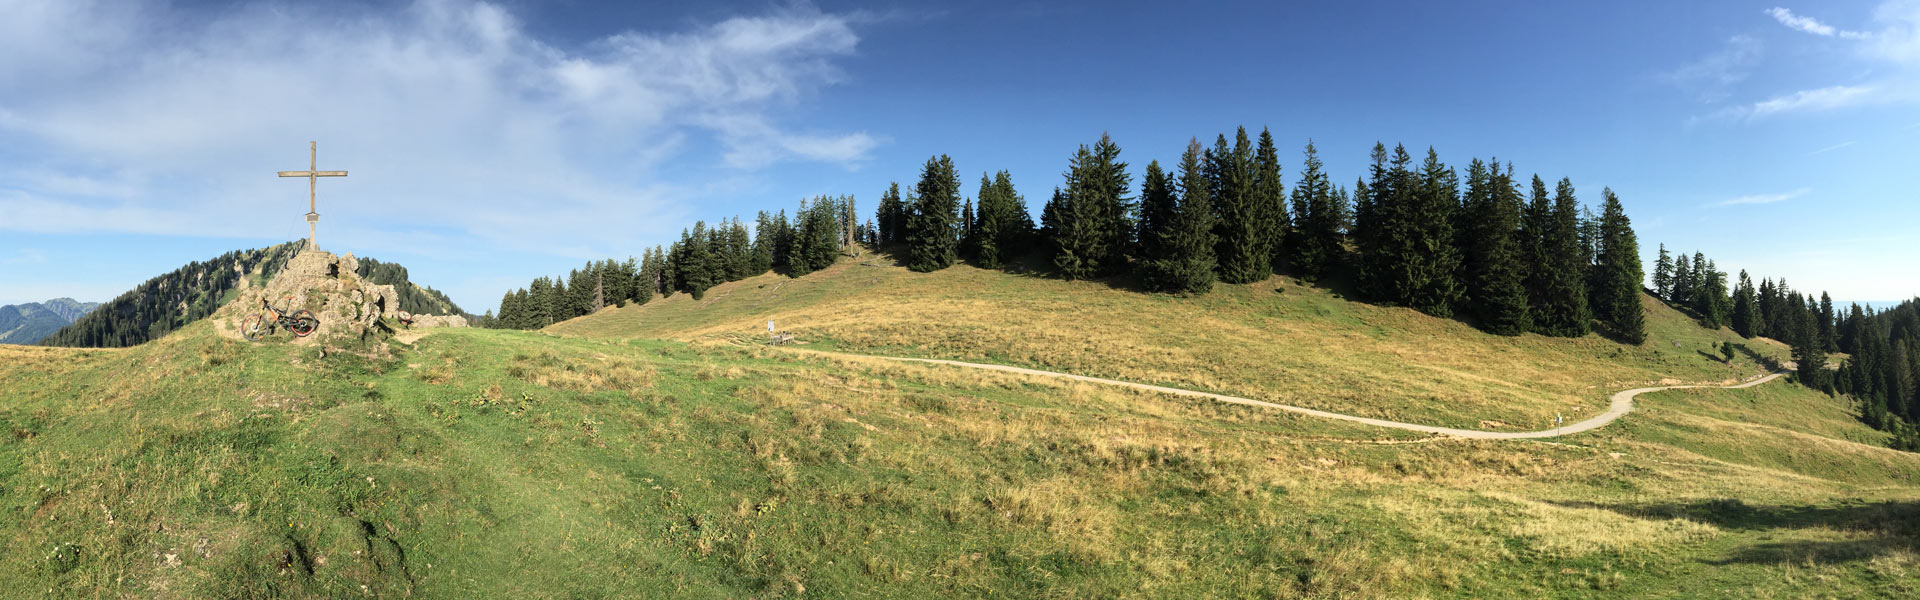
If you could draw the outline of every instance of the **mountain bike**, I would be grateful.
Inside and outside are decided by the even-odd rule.
[[[274,306],[263,296],[261,300],[262,312],[249,315],[243,319],[240,329],[242,336],[250,341],[257,341],[271,333],[274,326],[283,327],[298,337],[304,337],[312,333],[317,327],[318,321],[310,311],[302,309],[290,313],[286,309]],[[288,296],[282,300],[291,305],[292,296]]]

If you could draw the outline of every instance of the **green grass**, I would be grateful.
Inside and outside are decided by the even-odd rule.
[[[1867,437],[1835,401],[1778,383],[1743,391],[1647,395],[1645,410],[1607,428],[1560,442],[1436,441],[1267,411],[1092,385],[728,344],[703,335],[695,342],[585,338],[480,330],[440,330],[387,360],[220,338],[206,322],[128,350],[8,349],[0,365],[0,503],[13,517],[0,522],[0,597],[914,597],[1580,597],[1594,595],[1789,597],[1911,596],[1916,590],[1914,455],[1820,440]]]
[[[1351,413],[1478,428],[1528,428],[1552,412],[1596,410],[1612,390],[1657,380],[1725,380],[1759,372],[1752,356],[1721,362],[1713,345],[1732,339],[1649,300],[1650,343],[1629,349],[1603,339],[1502,338],[1401,309],[1358,304],[1281,279],[1188,299],[962,268],[923,275],[849,261],[802,279],[764,276],[718,287],[699,304],[681,296],[564,323],[545,333],[443,329],[389,355],[232,340],[204,321],[144,346],[116,351],[0,347],[0,528],[0,597],[426,597],[1475,597],[1899,597],[1917,594],[1920,457],[1876,447],[1881,435],[1856,423],[1847,403],[1780,382],[1747,389],[1644,394],[1636,413],[1596,431],[1551,441],[1460,441],[1106,386],[754,345],[771,317],[818,349],[982,360],[1228,392]],[[1760,357],[1784,354],[1765,340],[1744,343]]]

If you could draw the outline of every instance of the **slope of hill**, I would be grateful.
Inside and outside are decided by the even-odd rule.
[[[205,321],[133,349],[0,348],[0,469],[0,536],[21,551],[0,553],[0,596],[9,597],[680,597],[1539,597],[1605,595],[1691,597],[1911,596],[1916,590],[1920,457],[1848,441],[1875,439],[1837,402],[1793,385],[1655,394],[1614,426],[1553,441],[1426,440],[1350,424],[1098,385],[731,343],[720,335],[689,342],[607,339],[468,329],[436,331],[387,360],[221,337]]]
[[[196,261],[143,283],[40,341],[40,345],[80,347],[126,347],[157,339],[178,328],[203,319],[231,300],[240,288],[264,286],[306,243],[304,239],[263,248],[230,252],[205,262]],[[419,314],[465,314],[440,292],[409,282],[404,266],[362,258],[356,274],[377,284],[393,285],[400,294],[400,309]]]
[[[1709,331],[1648,295],[1645,299],[1649,343],[1631,348],[1594,335],[1579,339],[1491,336],[1454,320],[1433,318],[1415,311],[1343,300],[1337,293],[1279,278],[1252,285],[1219,286],[1213,293],[1193,298],[1141,294],[1094,282],[1067,282],[959,266],[923,275],[898,267],[844,260],[832,268],[797,279],[768,274],[714,287],[698,302],[683,294],[558,323],[547,330],[561,335],[682,339],[764,339],[767,320],[816,347],[876,354],[989,362],[1213,392],[1367,417],[1467,429],[1541,429],[1559,413],[1571,421],[1604,411],[1610,392],[1655,382],[1723,382],[1765,373],[1761,362],[1786,360],[1786,347],[1766,339],[1744,340],[1729,330]],[[1732,342],[1738,350],[1730,361],[1722,355],[1722,344]]]
[[[59,298],[40,303],[29,303],[18,305],[0,306],[0,343],[15,344],[32,344],[50,335],[100,306],[98,302],[78,302],[70,298]]]

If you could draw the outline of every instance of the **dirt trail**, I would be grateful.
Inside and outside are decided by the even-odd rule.
[[[1374,426],[1473,439],[1527,439],[1548,438],[1592,430],[1606,425],[1632,411],[1634,398],[1639,394],[1674,389],[1703,388],[1738,389],[1756,386],[1780,377],[1785,373],[1775,373],[1740,384],[1728,386],[1704,385],[1678,385],[1636,388],[1614,393],[1606,412],[1590,419],[1547,430],[1526,432],[1498,432],[1471,430],[1406,423],[1348,415],[1233,396],[1139,383],[1000,365],[964,362],[952,360],[855,355],[894,361],[925,363],[1066,379],[1117,386],[1176,395],[1203,398],[1229,403],[1270,408],[1318,417],[1360,423]]]

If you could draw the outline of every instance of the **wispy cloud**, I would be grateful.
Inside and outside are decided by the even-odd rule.
[[[1825,153],[1837,150],[1851,146],[1858,142],[1852,140],[1826,147],[1807,153],[1807,156],[1811,156]]]
[[[1811,192],[1811,188],[1803,187],[1789,192],[1773,194],[1746,195],[1707,205],[1711,207],[1721,207],[1741,205],[1768,204],[1781,202],[1805,195]]]
[[[1839,37],[1847,39],[1866,39],[1871,35],[1864,32],[1841,30],[1812,18],[1795,14],[1789,9],[1782,7],[1775,7],[1764,11],[1786,27],[1809,33],[1829,37]]]
[[[1735,35],[1728,39],[1720,49],[1695,62],[1690,63],[1663,75],[1664,79],[1702,102],[1717,102],[1727,97],[1731,86],[1745,79],[1762,53],[1762,44],[1757,38],[1747,35]]]
[[[1889,99],[1880,87],[1871,85],[1851,86],[1842,85],[1810,90],[1804,90],[1771,98],[1750,104],[1726,108],[1716,113],[1715,117],[1750,120],[1759,119],[1787,113],[1824,111],[1879,102]]]

